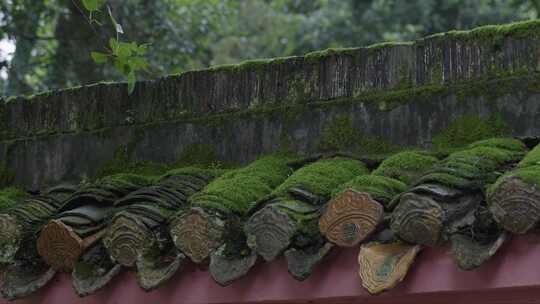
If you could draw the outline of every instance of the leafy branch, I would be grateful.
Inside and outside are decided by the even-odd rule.
[[[117,71],[127,76],[128,84],[128,93],[131,94],[134,90],[137,77],[136,74],[141,71],[148,71],[149,65],[146,59],[143,57],[146,53],[148,48],[148,44],[142,44],[140,45],[135,42],[121,42],[120,35],[124,34],[123,27],[116,20],[113,15],[111,8],[107,6],[108,14],[115,31],[117,37],[111,37],[108,42],[108,46],[105,46],[106,52],[91,52],[91,56],[95,63],[102,64],[112,63]],[[95,23],[99,26],[102,26],[100,22],[92,17],[105,4],[107,0],[82,0],[82,4],[89,13],[88,19],[91,25]]]

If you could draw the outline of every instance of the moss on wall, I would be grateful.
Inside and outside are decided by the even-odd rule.
[[[101,183],[115,185],[119,188],[125,187],[127,183],[128,184],[137,185],[138,188],[152,185],[158,178],[158,176],[154,175],[153,176],[149,175],[145,175],[128,173],[119,173],[121,174],[116,174],[104,177],[98,180],[97,183]]]
[[[126,145],[121,145],[114,153],[113,157],[102,164],[97,171],[95,177],[98,178],[119,173],[129,173],[147,175],[160,175],[171,169],[194,165],[202,167],[220,168],[223,167],[232,167],[232,164],[226,164],[218,160],[216,148],[212,145],[206,144],[195,144],[187,145],[174,162],[168,164],[142,160],[137,160],[133,158],[133,153],[137,144],[144,138],[144,129],[137,127]]]
[[[432,142],[435,149],[452,149],[462,147],[479,140],[508,135],[511,129],[501,116],[493,113],[490,117],[484,118],[473,115],[464,115],[454,118],[450,123],[448,127],[442,130],[436,135],[433,138]]]
[[[366,135],[354,128],[351,118],[347,116],[337,116],[325,125],[323,129],[317,145],[319,150],[324,151],[350,151],[361,154],[384,154],[399,150],[399,147],[395,146],[381,138],[373,136]]]
[[[276,65],[287,63],[288,61],[296,59],[302,57],[294,56],[288,57],[268,58],[247,60],[237,64],[228,64],[213,66],[207,69],[207,70],[211,71],[222,72],[236,73],[246,71],[252,71],[256,72],[264,69],[272,65]]]
[[[358,131],[354,129],[351,118],[347,116],[343,116],[335,118],[329,122],[324,126],[319,144],[319,148],[322,150],[344,150],[349,149],[357,144],[359,137]]]
[[[146,161],[132,160],[127,151],[126,146],[122,146],[116,150],[112,159],[105,161],[102,166],[100,166],[96,173],[95,177],[98,178],[120,173],[128,173],[144,175],[161,175],[171,168],[169,165],[165,164]]]
[[[141,130],[168,122],[201,124],[211,127],[221,126],[231,121],[243,119],[257,119],[270,116],[283,117],[290,123],[298,119],[302,113],[316,109],[323,109],[356,104],[375,105],[379,111],[390,111],[399,106],[411,103],[437,102],[448,96],[454,95],[462,102],[484,98],[489,101],[510,94],[540,94],[540,74],[513,76],[496,79],[486,79],[467,83],[453,84],[448,85],[432,84],[409,88],[377,91],[366,92],[359,95],[329,100],[316,100],[306,103],[279,105],[273,104],[247,109],[240,109],[214,114],[200,116],[189,113],[185,113],[171,120],[163,121],[154,121],[133,125]],[[50,136],[54,134],[61,134],[60,130],[43,130],[39,136],[33,137],[22,136],[8,132],[0,133],[0,139],[18,138],[23,139],[33,139],[37,137]],[[90,131],[105,134],[115,127],[108,127]]]
[[[522,39],[527,38],[540,37],[540,20],[530,20],[528,21],[523,21],[500,25],[488,25],[475,28],[471,30],[461,31],[456,30],[430,36],[426,38],[448,37],[464,41],[472,41],[470,40],[481,41],[491,43],[496,43],[509,36],[516,39]]]
[[[431,100],[435,94],[444,94],[448,89],[440,86],[443,75],[440,63],[429,67],[431,83],[423,86],[408,90],[412,85],[409,68],[405,65],[400,65],[396,85],[390,93],[386,90],[379,92],[373,90],[357,92],[354,98],[342,98],[350,102],[366,102],[379,104],[382,110],[390,110],[396,104],[418,100],[424,94],[430,95]],[[495,43],[508,37],[519,39],[526,38],[531,40],[540,38],[540,20],[534,20],[503,25],[481,27],[468,31],[454,31],[435,35],[416,41],[416,43],[423,43],[428,40],[451,39],[466,41],[473,40],[478,40],[480,44],[487,43]],[[413,42],[385,42],[362,48],[331,49],[309,53],[302,57],[297,57],[251,60],[235,65],[222,66],[209,68],[210,71],[224,71],[229,72],[252,71],[257,72],[275,65],[287,65],[304,62],[317,62],[329,56],[340,55],[346,55],[357,56],[365,53],[358,50],[364,49],[370,52],[377,52],[392,47],[415,44]],[[491,67],[485,67],[490,70],[482,75],[483,80],[504,77],[530,75],[536,72],[529,67],[512,65],[508,69],[502,68],[498,64]],[[472,91],[482,91],[475,93],[492,98],[492,94],[506,94],[514,88],[498,85],[487,89],[479,87],[476,79],[461,88],[455,93],[459,96],[470,96]],[[293,82],[287,84],[291,89],[291,99],[295,104],[307,102],[306,93],[310,88],[306,79],[309,75],[297,74]],[[17,138],[38,135],[44,136],[64,131],[51,129],[43,130],[18,130],[13,125],[8,128],[0,128],[0,139]],[[103,127],[103,118],[96,113],[84,113],[79,117],[75,117],[73,122],[77,125],[83,126],[85,130]],[[192,113],[180,112],[170,115],[159,115],[151,122],[162,122],[168,119],[186,121],[200,119],[205,120],[209,117],[197,117]],[[48,102],[46,96],[60,94],[66,91],[78,90],[78,87],[69,89],[43,93],[29,97],[7,98],[12,102],[33,101]],[[103,90],[102,86],[119,86],[119,84],[95,84],[98,88],[87,86],[79,89],[90,92],[95,89]],[[249,110],[273,112],[272,105],[263,109],[246,109],[239,111],[231,111],[235,114]],[[264,100],[251,100],[250,105],[271,104]],[[286,112],[290,107],[280,107],[282,112]],[[3,109],[0,105],[0,117]],[[310,99],[310,103],[317,102]],[[213,119],[220,118],[213,115]]]
[[[12,184],[15,174],[14,170],[10,169],[5,161],[0,161],[0,188],[8,186]]]
[[[421,39],[417,40],[417,43],[422,43],[429,40],[435,40],[448,38],[463,41],[470,41],[474,40],[489,45],[502,45],[502,41],[507,37],[511,37],[517,39],[533,38],[540,37],[540,20],[531,20],[501,25],[487,25],[470,30],[460,31],[452,31],[431,35]],[[330,56],[343,55],[356,56],[362,48],[332,48],[325,50],[312,52],[305,55],[305,61],[312,63],[318,62]],[[414,41],[407,41],[403,42],[389,42],[379,43],[364,48],[371,52],[376,52],[385,49],[405,45],[414,45]]]
[[[217,151],[215,146],[208,144],[193,144],[186,146],[180,154],[175,164],[177,166],[199,164],[197,165],[212,166],[219,165],[220,163],[218,160]]]

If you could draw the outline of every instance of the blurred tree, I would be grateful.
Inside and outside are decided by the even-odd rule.
[[[42,1],[36,1],[32,6],[31,0],[13,0],[0,4],[0,9],[2,17],[2,30],[8,34],[7,38],[14,40],[16,44],[16,51],[11,61],[8,71],[8,77],[7,88],[8,92],[28,92],[32,90],[25,78],[31,71],[31,67],[30,63],[33,50],[38,39],[37,36],[40,25],[41,15],[45,8],[46,2]]]

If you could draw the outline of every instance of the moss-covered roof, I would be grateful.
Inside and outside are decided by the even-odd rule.
[[[540,145],[538,145],[532,149],[519,163],[518,166],[521,167],[526,167],[536,165],[540,165]]]
[[[487,187],[486,194],[486,199],[494,219],[501,227],[515,234],[524,234],[537,228],[540,223],[540,210],[539,206],[540,200],[540,144],[535,147],[518,163],[516,167],[504,173],[492,184]]]
[[[362,176],[359,176],[352,180],[340,186],[334,190],[334,196],[342,192],[347,189],[352,189],[359,192],[367,192],[375,199],[381,202],[389,202],[394,197],[407,189],[407,185],[400,181],[389,177],[374,175],[366,175]]]
[[[498,187],[503,183],[511,179],[516,178],[520,179],[533,186],[540,191],[540,145],[537,145],[529,152],[526,155],[517,165],[517,168],[508,172],[507,172],[497,179],[497,181],[487,187],[487,195],[489,199]]]
[[[329,197],[332,191],[341,184],[350,180],[358,175],[367,174],[368,170],[361,161],[350,159],[337,157],[337,158],[324,159],[304,167],[296,171],[283,183],[272,192],[273,195],[281,197],[288,197],[290,189],[299,188],[308,191],[318,196],[325,197]]]
[[[29,194],[18,188],[14,187],[7,187],[9,188],[0,189],[0,212],[4,211],[11,207],[15,206],[19,201],[24,199],[25,198],[29,197]]]
[[[493,138],[475,142],[440,160],[423,151],[404,151],[389,156],[370,174],[364,163],[358,160],[341,156],[311,157],[299,160],[297,156],[281,153],[264,156],[243,167],[227,170],[213,168],[187,167],[171,170],[159,176],[145,176],[128,173],[106,176],[90,184],[84,184],[68,199],[68,203],[75,200],[81,223],[89,221],[93,211],[84,207],[97,202],[86,199],[74,199],[82,196],[122,202],[117,208],[130,211],[130,225],[125,225],[131,232],[140,231],[146,235],[152,235],[146,227],[160,227],[155,233],[167,235],[167,225],[163,220],[174,213],[174,202],[167,202],[167,197],[174,191],[175,177],[184,176],[178,180],[179,190],[177,199],[190,202],[191,206],[219,212],[223,216],[232,215],[236,218],[246,220],[252,208],[257,207],[267,199],[283,214],[294,219],[299,232],[292,243],[296,246],[317,246],[323,237],[319,232],[317,224],[323,206],[311,203],[310,196],[323,197],[322,203],[348,189],[370,194],[372,198],[383,204],[387,213],[394,212],[387,206],[398,196],[419,183],[443,185],[460,193],[460,189],[466,189],[482,195],[481,187],[471,187],[471,183],[486,184],[519,162],[517,169],[506,173],[500,180],[512,176],[517,176],[525,180],[540,183],[539,145],[525,156],[526,146],[518,140],[506,138]],[[0,203],[13,205],[13,201],[28,194],[13,188],[0,190]],[[118,240],[122,240],[122,224],[125,219],[119,215],[116,231]],[[74,225],[78,222],[70,215],[65,222]],[[154,239],[166,243],[166,237],[156,235]],[[152,250],[164,255],[166,251],[154,246]],[[235,253],[244,258],[247,253],[241,250]],[[86,230],[83,226],[75,227],[73,231]],[[98,249],[101,259],[107,251]],[[298,198],[298,193],[308,199],[304,200]],[[245,242],[243,237],[237,236],[237,240]],[[140,244],[145,244],[145,239],[139,239]],[[161,183],[169,189],[159,188]],[[121,249],[116,254],[122,256]],[[87,217],[83,212],[90,212]],[[389,224],[384,220],[382,225]],[[234,222],[237,226],[243,223]],[[295,172],[290,166],[297,168]]]
[[[181,168],[173,169],[168,171],[164,174],[158,178],[159,180],[167,178],[173,176],[182,175],[193,176],[197,177],[203,175],[211,178],[215,178],[220,176],[227,172],[227,169],[213,168],[188,167],[183,167]]]
[[[202,191],[191,197],[190,200],[193,206],[205,207],[227,213],[232,212],[241,215],[245,215],[256,202],[256,201],[269,194],[273,189],[284,181],[293,171],[287,165],[293,158],[291,155],[279,154],[264,157],[253,162],[249,165],[243,168],[230,171],[224,174],[212,182]]]
[[[406,184],[410,184],[427,171],[432,168],[434,164],[438,162],[438,159],[434,157],[421,152],[413,151],[405,151],[396,154],[383,161],[376,170],[371,173],[374,175],[378,175],[390,178],[394,178]]]
[[[488,138],[490,139],[480,140],[473,143],[468,146],[469,148],[484,147],[489,147],[498,148],[511,151],[523,152],[527,148],[522,141],[516,139],[502,138]]]
[[[332,194],[333,197],[337,197],[341,193],[348,189],[366,193],[374,199],[385,206],[386,208],[390,208],[389,204],[396,196],[405,191],[410,185],[434,166],[438,161],[438,159],[429,155],[425,152],[415,151],[403,151],[390,156],[386,159],[369,175],[365,175],[359,176],[335,188]]]
[[[439,164],[430,172],[419,179],[418,183],[437,183],[448,186],[462,189],[467,188],[483,187],[483,185],[492,183],[504,166],[511,163],[515,163],[522,159],[526,152],[525,146],[510,138],[502,139],[492,140],[482,140],[471,144],[463,150],[451,154]]]

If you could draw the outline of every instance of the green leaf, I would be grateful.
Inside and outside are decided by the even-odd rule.
[[[146,70],[149,65],[147,61],[144,58],[140,57],[132,57],[129,61],[129,65],[131,66],[132,70],[138,71],[139,70]]]
[[[129,73],[130,71],[128,63],[126,59],[127,58],[119,57],[114,61],[115,68],[120,72],[120,73],[125,75]]]
[[[117,56],[122,57],[130,57],[132,54],[132,44],[130,43],[120,42],[118,45],[118,47]]]
[[[85,8],[86,9],[90,12],[93,12],[98,10],[107,0],[82,0],[82,3]]]
[[[82,3],[85,8],[89,11],[92,12],[97,10],[98,8],[98,0],[82,0]]]
[[[135,87],[136,81],[136,77],[134,72],[132,70],[128,75],[128,93],[130,96],[133,92]]]
[[[104,53],[96,52],[91,52],[91,56],[95,63],[100,64],[106,63],[109,55]]]
[[[111,10],[110,6],[107,6],[110,19],[117,34],[124,34],[124,32],[122,26],[118,23],[117,22],[114,17]]]
[[[143,44],[137,47],[138,48],[134,51],[139,55],[145,55],[147,51],[147,49],[149,45],[148,43],[144,44]]]
[[[119,44],[117,40],[113,38],[110,38],[109,41],[109,45],[113,54],[116,55],[118,55]]]

